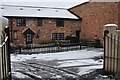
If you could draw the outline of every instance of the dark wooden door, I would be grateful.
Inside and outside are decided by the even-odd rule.
[[[35,33],[29,28],[24,32],[23,33],[26,39],[26,44],[32,44],[33,42],[33,38]]]
[[[80,37],[80,30],[76,30],[76,36],[78,39],[79,41]]]

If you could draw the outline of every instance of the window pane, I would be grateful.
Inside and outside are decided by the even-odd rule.
[[[38,26],[42,26],[42,19],[37,19],[38,23]]]
[[[63,40],[64,40],[64,34],[63,32],[60,36],[60,39]]]
[[[64,27],[64,20],[62,19],[56,19],[56,26]]]
[[[32,35],[31,34],[27,34],[27,41],[32,41]]]
[[[57,33],[57,40],[60,40],[60,35],[61,34]]]
[[[17,39],[17,32],[15,30],[13,33],[14,39]]]
[[[64,40],[64,33],[53,33],[52,35],[52,39],[55,40]]]
[[[26,19],[24,18],[18,18],[17,21],[17,26],[26,26]]]
[[[52,40],[56,40],[56,33],[53,33],[52,36]]]

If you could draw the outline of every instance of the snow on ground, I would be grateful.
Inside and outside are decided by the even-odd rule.
[[[24,78],[29,77],[18,72],[13,72],[15,73],[11,73],[15,76],[17,76],[17,78]]]
[[[77,74],[83,75],[91,72],[98,69],[102,69],[103,67],[103,65],[95,65],[97,66],[93,66],[81,67],[79,69],[79,73]]]
[[[92,58],[96,56],[99,56],[103,54],[103,52],[95,50],[91,51],[93,50],[89,50],[85,49],[85,50],[71,51],[65,52],[53,53],[39,54],[34,54],[30,55],[26,54],[12,54],[11,57],[12,62],[15,61],[23,61],[32,59],[36,59],[49,60],[59,60],[74,59],[81,59],[88,58]]]
[[[32,59],[39,60],[51,61],[52,60],[57,61],[57,63],[61,64],[56,67],[78,67],[79,71],[78,74],[81,75],[88,73],[97,69],[102,69],[103,67],[103,60],[100,59],[96,60],[95,61],[94,57],[98,57],[103,55],[103,49],[98,49],[92,48],[94,49],[88,49],[73,51],[64,52],[54,53],[38,54],[30,54],[32,55],[24,54],[11,54],[11,61],[14,62],[24,61],[29,60],[34,60]]]

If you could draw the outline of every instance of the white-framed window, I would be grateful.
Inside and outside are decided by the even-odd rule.
[[[52,33],[52,40],[64,40],[64,33]]]
[[[26,18],[17,18],[17,26],[26,26]]]

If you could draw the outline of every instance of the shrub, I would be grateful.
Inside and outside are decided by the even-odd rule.
[[[78,38],[76,36],[72,35],[73,36],[68,36],[67,35],[66,40],[70,40],[70,43],[77,43],[78,42]]]

